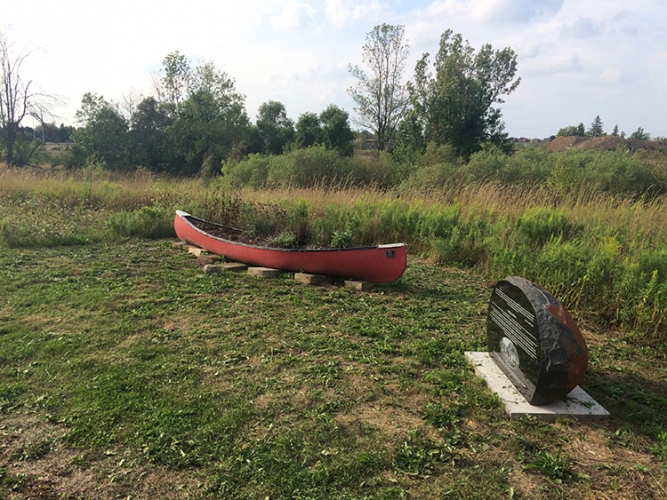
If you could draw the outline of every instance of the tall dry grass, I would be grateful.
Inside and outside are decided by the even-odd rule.
[[[0,169],[0,245],[7,247],[68,245],[130,237],[173,237],[172,221],[176,208],[207,218],[224,218],[226,223],[240,217],[249,230],[289,231],[324,245],[343,237],[354,245],[406,241],[411,253],[428,256],[437,262],[470,267],[493,281],[515,273],[539,283],[563,300],[576,315],[604,325],[636,331],[640,338],[662,338],[667,332],[661,318],[667,316],[667,198],[658,196],[645,200],[592,191],[585,186],[564,195],[543,186],[515,184],[508,186],[498,182],[449,184],[440,189],[386,189],[345,185],[305,188],[288,186],[272,189],[232,189],[217,180],[165,178],[141,171],[126,175],[90,168],[75,172],[34,169]]]
[[[564,197],[554,193],[545,186],[523,185],[504,185],[495,181],[478,184],[459,184],[447,186],[437,190],[419,189],[386,190],[373,187],[345,186],[285,187],[261,190],[249,188],[232,189],[220,187],[217,183],[199,179],[180,179],[158,176],[142,170],[127,174],[96,169],[85,169],[71,172],[59,170],[31,168],[15,169],[0,165],[0,194],[3,198],[30,197],[46,199],[59,206],[74,206],[87,205],[94,207],[131,210],[156,203],[172,206],[206,200],[207,197],[235,195],[251,203],[277,203],[306,199],[310,207],[319,208],[329,204],[350,205],[360,201],[371,204],[394,200],[400,200],[408,204],[417,202],[427,208],[435,204],[446,206],[459,203],[464,217],[472,210],[517,217],[530,207],[547,207],[564,211],[577,222],[589,226],[599,224],[651,240],[667,226],[667,198],[655,197],[647,201],[615,196],[582,188],[577,192]]]

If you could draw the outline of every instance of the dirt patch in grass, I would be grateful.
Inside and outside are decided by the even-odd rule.
[[[343,414],[337,415],[336,420],[342,426],[349,427],[355,429],[360,427],[369,426],[378,430],[384,438],[384,446],[389,447],[394,445],[396,441],[405,436],[411,430],[419,430],[432,439],[438,439],[437,435],[419,416],[404,408],[398,407],[388,407],[381,403],[376,404],[368,403],[355,406]]]
[[[125,453],[119,450],[109,450],[96,457],[84,451],[69,447],[63,441],[67,433],[65,426],[46,422],[34,415],[15,415],[3,418],[0,427],[0,473],[2,477],[0,492],[8,493],[12,499],[69,499],[92,498],[102,500],[122,498],[150,498],[181,499],[184,491],[195,491],[202,486],[202,480],[189,472],[169,471],[138,466],[131,453]]]

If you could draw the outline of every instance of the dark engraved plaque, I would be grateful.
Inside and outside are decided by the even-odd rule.
[[[521,277],[509,277],[495,284],[490,301],[487,320],[488,345],[491,356],[529,403],[535,405],[548,404],[562,399],[582,381],[588,363],[587,347],[578,327],[566,309],[551,295],[540,287]]]

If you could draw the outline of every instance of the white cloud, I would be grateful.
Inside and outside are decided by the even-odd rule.
[[[272,18],[271,21],[272,26],[278,29],[295,30],[302,30],[312,28],[316,22],[315,16],[317,11],[311,6],[305,3],[300,3],[294,0],[292,0],[285,5],[282,13]]]
[[[543,18],[553,16],[561,10],[564,0],[434,0],[428,6],[426,10],[430,15],[438,16],[442,15],[457,16],[471,16],[477,20],[493,23],[504,21],[527,21],[536,18]]]
[[[538,18],[551,17],[559,12],[563,4],[563,0],[470,0],[469,4],[475,16],[486,22],[494,24],[509,22],[516,23],[525,23]]]
[[[617,83],[621,80],[622,73],[616,68],[608,67],[610,68],[605,69],[600,76],[600,81],[607,85],[613,85]]]
[[[325,11],[328,19],[336,28],[342,28],[356,21],[363,20],[373,17],[377,20],[377,16],[385,9],[379,0],[326,0],[326,7]]]
[[[527,66],[525,70],[530,76],[549,77],[560,74],[567,73],[578,73],[584,71],[585,68],[579,55],[575,54],[558,54],[548,57],[542,57],[537,59],[533,59]]]
[[[561,33],[563,38],[568,39],[584,39],[599,36],[602,32],[601,23],[589,18],[584,18],[580,17],[572,24],[563,26]]]

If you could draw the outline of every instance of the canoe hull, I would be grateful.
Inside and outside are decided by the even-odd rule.
[[[400,278],[407,266],[407,254],[405,245],[401,243],[371,247],[363,247],[343,249],[285,249],[255,246],[228,240],[214,236],[200,229],[191,222],[192,219],[202,220],[178,210],[174,220],[174,228],[179,239],[235,261],[255,266],[263,266],[287,271],[326,275],[371,282],[389,282]]]

